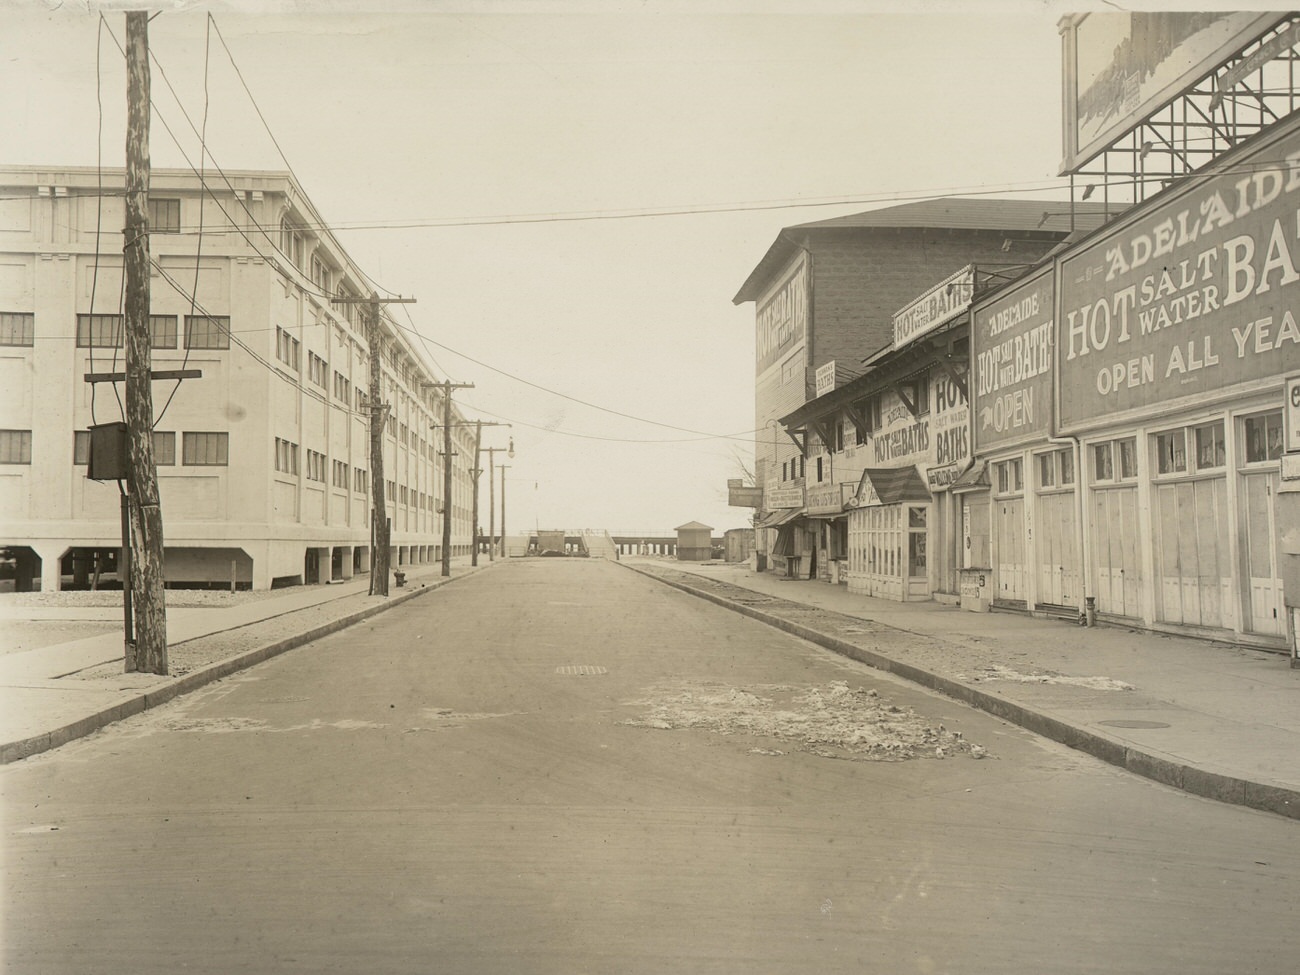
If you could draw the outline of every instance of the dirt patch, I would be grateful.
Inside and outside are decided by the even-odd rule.
[[[708,684],[685,684],[652,688],[647,698],[628,703],[648,709],[644,716],[621,722],[630,726],[664,730],[699,729],[723,735],[745,735],[769,741],[749,749],[753,754],[780,755],[785,751],[771,746],[771,742],[789,743],[797,749],[829,757],[871,761],[898,761],[917,758],[943,758],[962,754],[982,759],[987,751],[940,725],[932,725],[911,709],[892,704],[873,690],[851,689],[845,681],[835,681],[826,686],[801,688],[785,685],[764,685],[748,689]]]
[[[991,665],[979,669],[977,673],[970,675],[956,675],[958,679],[974,682],[1003,681],[1018,683],[1075,686],[1098,690],[1134,691],[1134,685],[1104,676],[1071,676],[1052,671],[1025,674],[1001,665]]]

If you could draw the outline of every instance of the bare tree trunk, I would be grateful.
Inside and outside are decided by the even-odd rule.
[[[128,432],[128,489],[134,510],[131,525],[133,556],[130,582],[134,604],[136,640],[133,660],[127,659],[126,669],[166,675],[168,666],[163,568],[164,540],[152,438],[153,412],[151,378],[149,239],[148,235],[150,76],[148,61],[147,11],[126,13],[128,92],[126,153],[125,292],[125,403]]]

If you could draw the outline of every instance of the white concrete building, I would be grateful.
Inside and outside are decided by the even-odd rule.
[[[154,170],[150,186],[151,302],[154,370],[201,370],[202,378],[154,382],[155,444],[166,545],[165,573],[169,585],[237,583],[252,588],[344,578],[369,569],[372,555],[368,423],[369,349],[362,306],[331,302],[334,296],[368,296],[374,285],[350,259],[295,181],[288,174],[269,172],[209,173],[206,194],[190,170]],[[118,171],[0,167],[0,545],[17,564],[17,587],[51,590],[115,571],[121,528],[119,485],[87,479],[88,428],[122,419],[122,383],[88,383],[87,373],[123,372],[122,329],[124,174]],[[383,463],[394,566],[440,559],[443,506],[451,519],[453,554],[471,551],[473,428],[453,409],[453,485],[450,499],[443,498],[440,382],[400,310],[382,319],[382,401],[388,410]]]

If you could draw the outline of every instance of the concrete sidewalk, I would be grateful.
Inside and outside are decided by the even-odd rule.
[[[44,751],[227,675],[378,613],[491,564],[482,555],[478,567],[471,567],[469,555],[451,559],[451,576],[443,579],[440,563],[401,567],[406,576],[404,588],[390,582],[389,597],[370,596],[368,574],[339,584],[292,587],[276,594],[225,606],[167,609],[168,644],[173,660],[184,652],[186,643],[283,618],[282,633],[245,652],[235,649],[177,677],[115,672],[111,679],[77,680],[75,674],[123,665],[122,608],[7,607],[0,619],[0,634],[6,622],[18,620],[94,620],[118,622],[114,631],[73,641],[0,655],[0,765]],[[304,610],[315,610],[308,619]]]
[[[1010,612],[974,613],[935,603],[900,603],[848,593],[844,587],[753,572],[746,564],[696,563],[630,558],[620,564],[649,573],[854,658],[932,688],[1134,772],[1199,795],[1300,818],[1300,674],[1283,654],[1105,625],[1093,627]]]

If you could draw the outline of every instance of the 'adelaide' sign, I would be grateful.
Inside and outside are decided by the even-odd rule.
[[[1061,318],[1058,337],[1060,417],[1065,430],[1093,419],[1300,369],[1300,328],[1295,317],[1300,295],[1295,255],[1300,239],[1300,136],[1294,131],[1251,157],[1238,160],[1229,173],[1199,182],[1163,207],[1061,262]]]
[[[1047,433],[1052,383],[1053,333],[1053,280],[1050,267],[974,310],[971,339],[974,438],[977,451],[1014,444],[1022,439]]]

